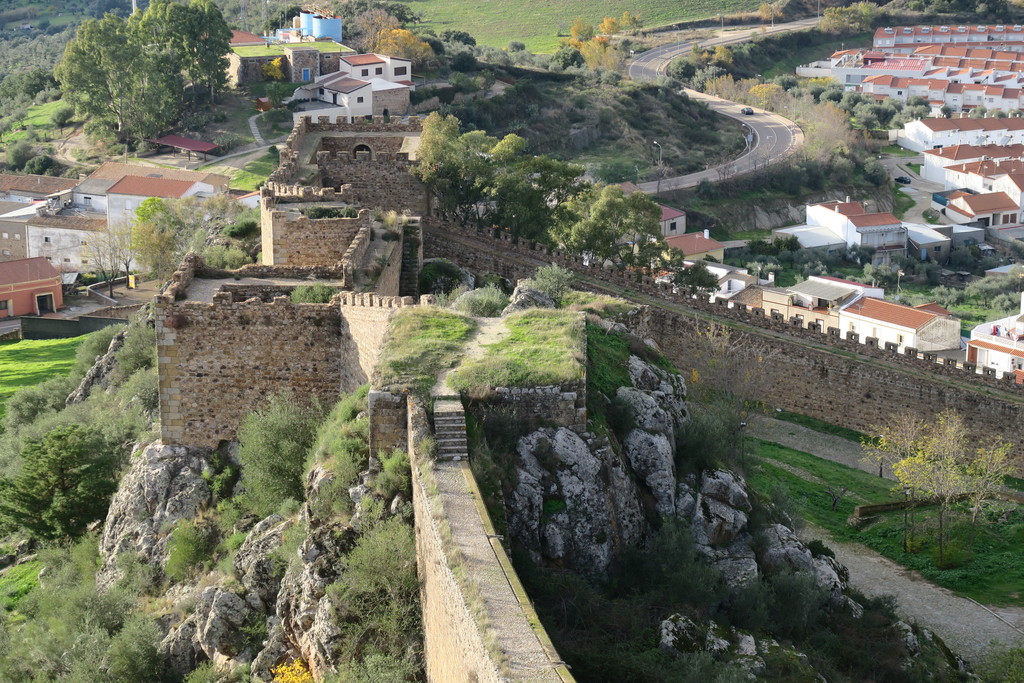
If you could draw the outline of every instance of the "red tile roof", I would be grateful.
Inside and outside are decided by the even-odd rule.
[[[45,257],[33,257],[35,258],[22,259],[4,262],[0,262],[0,285],[12,285],[54,278],[58,278],[60,274]]]
[[[930,303],[921,304],[914,307],[914,308],[934,313],[941,316],[951,316],[952,313],[940,305],[935,302],[928,302]]]
[[[75,179],[38,175],[26,175],[0,174],[0,192],[24,192],[36,194],[40,197],[57,192],[69,190],[75,187],[79,181]]]
[[[355,55],[341,57],[341,59],[354,66],[359,66],[380,63],[385,63],[384,59],[378,55],[374,54],[359,54]]]
[[[967,345],[1007,353],[1016,357],[1024,358],[1024,350],[991,342],[980,340],[970,340]]]
[[[192,181],[134,176],[126,176],[110,187],[107,195],[116,194],[150,197],[173,198],[180,198],[191,188],[196,184]]]
[[[916,330],[940,316],[928,311],[869,297],[865,297],[858,300],[844,310],[845,313],[857,315],[873,320]]]
[[[665,241],[668,246],[680,251],[685,255],[689,255],[700,254],[719,249],[724,249],[724,245],[716,240],[709,238],[705,238],[702,233],[688,233],[667,238]]]
[[[249,32],[237,30],[232,30],[232,37],[230,41],[230,45],[242,45],[250,43],[261,43],[266,42],[264,38],[258,35]]]
[[[663,205],[659,205],[661,209],[661,216],[660,221],[662,222],[687,215],[684,212],[674,208]]]
[[[901,221],[890,213],[875,213],[871,214],[854,215],[848,217],[851,223],[856,227],[869,227],[895,225],[901,225]]]
[[[997,211],[1007,211],[1016,210],[1020,208],[1010,197],[1003,192],[990,193],[974,195],[967,195],[957,200],[964,205],[975,215]]]

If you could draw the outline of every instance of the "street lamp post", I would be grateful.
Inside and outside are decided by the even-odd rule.
[[[908,552],[908,518],[909,498],[911,492],[909,488],[904,488],[905,503],[904,508],[904,518],[903,541],[903,551]]]
[[[653,141],[653,145],[657,146],[659,150],[658,173],[658,177],[656,194],[660,194],[660,185],[662,173],[663,149],[661,145],[657,141]]]

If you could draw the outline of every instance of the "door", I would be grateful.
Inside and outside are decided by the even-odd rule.
[[[48,313],[53,312],[54,308],[53,303],[53,294],[36,295],[36,303],[38,314],[41,315]]]
[[[306,68],[302,69],[302,81],[307,82],[311,80],[310,75],[310,70],[309,68]]]

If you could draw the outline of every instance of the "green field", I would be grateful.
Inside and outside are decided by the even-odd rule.
[[[278,157],[270,152],[246,164],[237,174],[233,176],[229,184],[231,188],[250,191],[256,190],[263,184],[278,165]]]
[[[46,140],[50,139],[59,131],[51,121],[52,114],[64,104],[61,100],[58,100],[38,105],[33,105],[29,107],[24,118],[18,123],[13,126],[11,131],[0,137],[0,141],[7,143],[12,143],[27,137],[27,128],[32,127],[40,138]],[[75,124],[69,124],[65,131],[69,130]]]
[[[235,53],[242,57],[252,57],[284,55],[284,46],[275,44],[271,45],[241,46],[232,48]],[[327,53],[342,52],[354,52],[350,48],[331,41],[319,41],[301,44],[302,49],[314,48],[321,52]],[[297,48],[299,44],[295,44]]]
[[[480,2],[476,0],[418,0],[409,4],[413,10],[423,15],[425,24],[439,33],[446,30],[463,30],[474,36],[479,44],[504,47],[511,41],[521,41],[534,52],[548,52],[557,50],[559,35],[566,36],[575,18],[582,17],[596,24],[605,16],[620,17],[625,10],[638,15],[646,28],[678,22],[758,9],[760,3],[755,0],[725,0],[721,2],[702,0],[681,3],[670,0],[600,0],[594,3],[583,0],[550,0],[546,2]]]
[[[14,342],[0,342],[0,421],[4,413],[4,404],[9,396],[22,387],[36,385],[52,377],[67,373],[74,366],[76,349],[85,337],[78,337],[67,339],[39,340],[26,340]]]
[[[891,492],[894,482],[773,443],[754,440],[756,452],[753,466],[748,468],[747,482],[756,490],[765,495],[780,491],[800,516],[828,530],[836,540],[859,542],[907,568],[918,571],[929,581],[989,605],[1024,605],[1024,509],[1013,503],[995,502],[986,507],[973,539],[969,524],[969,513],[963,505],[955,507],[950,515],[952,532],[949,552],[953,566],[941,570],[937,564],[937,545],[935,539],[937,507],[917,507],[909,535],[913,552],[903,551],[904,513],[898,510],[875,516],[858,528],[847,523],[856,505],[892,501],[902,497]],[[833,512],[826,488],[844,487],[848,490]]]

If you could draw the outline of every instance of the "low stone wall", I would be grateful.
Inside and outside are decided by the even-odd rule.
[[[520,681],[568,682],[574,680],[552,645],[518,579],[490,521],[471,470],[466,462],[436,462],[423,450],[432,435],[424,406],[410,397],[407,423],[408,449],[411,461],[418,571],[420,579],[427,681],[441,683]]]
[[[330,218],[314,219],[291,212],[270,209],[270,202],[261,202],[261,225],[263,264],[273,266],[328,266],[342,262],[350,245],[362,229],[370,225],[371,215],[369,210],[362,210],[356,218]]]

